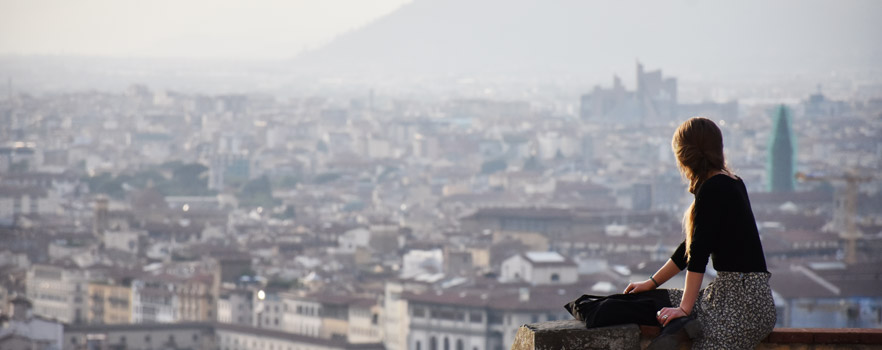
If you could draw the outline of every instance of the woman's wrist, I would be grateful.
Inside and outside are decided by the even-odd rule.
[[[653,282],[656,288],[660,286],[660,285],[654,278],[654,276],[650,276],[649,279],[652,283]]]
[[[690,312],[687,312],[682,306],[678,306],[679,309],[687,316],[691,315],[690,314]]]

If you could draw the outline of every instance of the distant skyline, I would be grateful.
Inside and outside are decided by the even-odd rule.
[[[301,0],[288,1],[274,0],[239,1],[231,0],[188,0],[184,1],[162,0],[141,1],[131,0],[36,0],[30,1],[0,0],[0,55],[70,55],[218,59],[287,59],[331,41],[334,37],[359,28],[409,2],[409,0],[328,0],[317,1]]]
[[[0,86],[0,91],[42,92],[93,89],[114,91],[138,82],[159,89],[214,93],[261,91],[276,94],[347,90],[359,94],[368,89],[406,94],[511,97],[564,94],[573,99],[598,85],[610,87],[614,75],[633,83],[635,61],[681,81],[679,95],[686,101],[756,98],[800,98],[816,91],[819,83],[827,96],[876,96],[882,76],[882,0],[786,0],[698,1],[692,0],[607,2],[599,0],[362,0],[292,1],[270,0],[244,1],[222,0],[148,1],[120,0],[0,0],[0,79],[11,83]]]

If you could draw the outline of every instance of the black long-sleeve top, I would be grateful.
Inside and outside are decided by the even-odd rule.
[[[702,184],[695,195],[695,214],[693,223],[694,231],[691,245],[690,258],[687,264],[685,239],[670,258],[678,268],[694,272],[704,273],[709,259],[713,260],[714,269],[718,271],[749,272],[768,272],[761,243],[745,185],[740,178],[733,178],[724,174],[719,174],[708,179]]]

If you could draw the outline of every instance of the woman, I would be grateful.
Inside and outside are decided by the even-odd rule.
[[[744,183],[727,168],[725,163],[721,130],[710,120],[705,118],[692,118],[679,126],[674,135],[672,145],[680,171],[689,182],[689,190],[696,197],[684,214],[683,225],[686,237],[668,261],[646,281],[629,283],[624,294],[643,292],[657,288],[683,269],[687,270],[685,288],[668,290],[673,307],[662,308],[657,314],[658,323],[666,326],[676,319],[693,316],[676,322],[681,324],[696,319],[701,326],[703,335],[694,340],[693,349],[752,349],[772,331],[777,319],[769,282],[770,275],[767,270],[762,247]],[[717,278],[704,289],[699,291],[709,257],[718,273]]]

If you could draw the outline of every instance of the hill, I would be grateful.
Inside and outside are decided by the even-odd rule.
[[[639,59],[677,74],[693,75],[786,72],[799,73],[851,68],[879,68],[882,61],[882,20],[882,2],[870,0],[824,1],[817,0],[747,1],[588,1],[566,0],[545,1],[523,0],[416,0],[363,27],[340,36],[322,48],[302,54],[293,60],[295,68],[314,72],[447,75],[466,74],[603,74],[632,70],[634,60]]]

